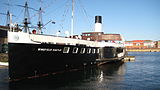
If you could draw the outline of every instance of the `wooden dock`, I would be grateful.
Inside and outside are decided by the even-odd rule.
[[[135,56],[127,56],[121,61],[126,62],[134,62],[135,60]]]
[[[8,68],[8,66],[6,66],[0,65],[0,69]]]
[[[8,66],[9,65],[8,62],[0,62],[0,66]]]
[[[118,61],[122,62],[120,61],[125,62],[134,62],[135,60],[135,56],[124,56],[126,57],[121,58],[123,57],[119,58],[108,58],[100,59],[96,59],[96,61],[98,64],[98,66],[104,64],[111,62],[118,62]]]
[[[6,53],[0,53],[0,62],[8,62],[8,54]]]

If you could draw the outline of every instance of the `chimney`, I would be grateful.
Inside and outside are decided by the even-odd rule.
[[[95,32],[102,32],[102,16],[95,16]]]

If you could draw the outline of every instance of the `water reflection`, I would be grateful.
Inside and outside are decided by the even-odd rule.
[[[8,68],[4,67],[0,67],[0,90],[8,90],[9,89],[8,86]]]
[[[73,89],[88,90],[97,90],[97,88],[103,88],[115,87],[114,84],[120,82],[121,82],[124,80],[125,68],[125,64],[120,62],[121,63],[112,63],[103,65],[98,67],[96,66],[88,68],[86,68],[76,71],[72,72],[68,72],[61,74],[56,75],[52,75],[48,77],[39,78],[39,79],[26,80],[18,82],[10,83],[9,82],[9,86],[10,90],[61,90],[65,89],[69,90]]]

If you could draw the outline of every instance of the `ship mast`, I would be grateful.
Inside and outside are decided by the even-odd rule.
[[[24,25],[24,32],[29,33],[29,29],[28,24],[30,24],[30,17],[29,16],[28,5],[26,1],[24,8],[25,8],[24,19],[24,23],[23,21]]]
[[[10,0],[8,0],[7,7],[8,5],[7,10],[8,8],[7,12],[6,17],[7,15],[6,26],[10,27],[12,22],[11,18],[12,18],[10,11],[9,13],[10,7]]]
[[[10,13],[8,9],[7,13],[6,17],[7,16],[6,26],[8,26],[9,27],[11,22],[10,17]]]
[[[71,38],[73,38],[74,25],[74,0],[72,0],[72,12],[71,25]]]
[[[39,11],[38,24],[37,23],[38,27],[38,34],[41,34],[42,32],[42,25],[43,27],[42,20],[42,10],[40,6]]]
[[[8,9],[7,14],[5,13],[0,13],[1,15],[5,15],[6,17],[6,26],[8,26],[9,27],[12,22],[12,17],[11,19],[12,15],[9,11]]]

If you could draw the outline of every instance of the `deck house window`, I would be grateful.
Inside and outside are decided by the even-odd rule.
[[[69,53],[69,51],[70,47],[64,47],[63,52],[64,53]]]
[[[81,48],[81,49],[80,53],[83,54],[85,53],[85,48]]]
[[[76,47],[73,48],[73,53],[78,53],[78,48]]]
[[[91,53],[91,48],[88,48],[87,51],[87,53]]]
[[[100,49],[97,49],[97,53],[100,53]]]
[[[95,49],[92,49],[92,50],[93,55],[96,51]]]

